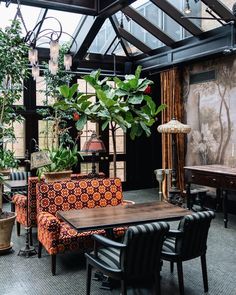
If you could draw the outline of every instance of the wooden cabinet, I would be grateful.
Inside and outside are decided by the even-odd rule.
[[[192,183],[202,185],[213,187],[221,190],[222,192],[223,201],[224,223],[225,227],[227,227],[228,220],[227,205],[227,201],[228,199],[227,194],[227,190],[236,190],[236,168],[233,168],[222,165],[205,165],[201,166],[188,166],[184,167],[185,173],[185,178],[187,197],[187,207],[190,208],[191,206],[191,196],[190,191]]]

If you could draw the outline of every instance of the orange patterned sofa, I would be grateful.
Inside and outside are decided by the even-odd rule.
[[[91,235],[94,233],[105,234],[105,230],[90,231],[79,233],[75,230],[67,223],[58,219],[56,216],[57,211],[65,211],[73,209],[80,210],[86,208],[90,208],[110,206],[115,206],[121,204],[123,200],[122,187],[121,180],[118,178],[102,178],[90,179],[86,179],[46,183],[39,183],[36,188],[37,202],[38,237],[39,245],[38,257],[41,258],[42,245],[51,256],[52,275],[54,275],[56,271],[56,254],[64,252],[68,250],[81,249],[83,250],[92,246]],[[119,228],[114,230],[115,235],[120,235],[124,234],[124,228]]]
[[[20,226],[22,225],[26,227],[27,225],[26,219],[27,199],[28,199],[28,225],[30,228],[30,243],[32,246],[32,227],[37,227],[37,218],[36,197],[36,185],[39,181],[38,177],[28,177],[28,198],[25,195],[21,194],[15,194],[13,197],[12,201],[15,205],[15,211],[17,215],[16,217],[17,233],[18,237],[20,234]],[[80,173],[78,174],[72,174],[70,179],[74,180],[83,179],[89,177],[87,176],[89,175]],[[103,178],[105,177],[104,173],[99,172],[99,177]]]
[[[17,228],[17,234],[19,237],[20,233],[20,225],[27,226],[26,214],[27,204],[27,199],[28,201],[28,225],[30,228],[30,242],[32,245],[32,227],[36,227],[37,225],[36,201],[36,185],[38,182],[38,177],[29,177],[28,180],[28,197],[24,195],[20,194],[15,194],[13,197],[12,201],[15,205],[16,218]]]

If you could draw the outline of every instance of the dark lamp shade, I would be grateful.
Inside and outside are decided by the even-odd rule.
[[[106,152],[106,149],[104,144],[102,140],[101,140],[97,137],[96,133],[94,133],[90,136],[92,137],[87,141],[85,143],[82,150],[80,151],[85,152],[97,153]]]

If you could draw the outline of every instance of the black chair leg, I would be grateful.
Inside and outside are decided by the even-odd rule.
[[[171,261],[170,264],[170,270],[172,274],[174,270],[174,262]]]
[[[161,278],[160,273],[158,273],[155,275],[155,279],[154,292],[155,295],[158,294],[156,295],[161,295],[161,289],[160,280]]]
[[[33,242],[32,231],[32,227],[30,227],[29,230],[29,238],[30,246],[33,246]]]
[[[127,295],[127,291],[126,282],[125,280],[121,280],[121,295]]]
[[[52,254],[51,257],[51,270],[53,277],[56,273],[56,254]]]
[[[40,242],[38,242],[38,258],[41,258],[42,248],[42,243]]]
[[[21,224],[18,222],[16,222],[17,234],[17,236],[21,236],[20,235]]]
[[[87,272],[86,287],[86,295],[90,295],[91,283],[91,277],[92,267],[87,261],[86,269],[87,267]]]
[[[203,277],[204,289],[205,292],[208,292],[208,284],[207,269],[206,260],[206,256],[205,254],[201,256],[201,261],[202,273]]]
[[[183,271],[182,262],[180,261],[181,262],[177,262],[178,277],[179,287],[180,295],[184,295],[184,286],[183,275]]]

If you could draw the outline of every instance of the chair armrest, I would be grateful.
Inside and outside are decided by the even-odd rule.
[[[59,232],[60,230],[60,222],[57,217],[47,212],[40,212],[38,215],[38,227],[42,227],[47,230],[51,232]]]
[[[169,230],[168,234],[167,232],[167,237],[181,237],[183,234],[183,232],[179,230]]]
[[[95,241],[105,246],[107,246],[117,248],[125,248],[126,246],[126,245],[122,243],[116,242],[103,236],[95,234],[92,235],[92,236]]]
[[[19,194],[15,194],[12,199],[12,202],[16,205],[20,207],[25,207],[26,209],[27,205],[27,197],[25,195]]]

